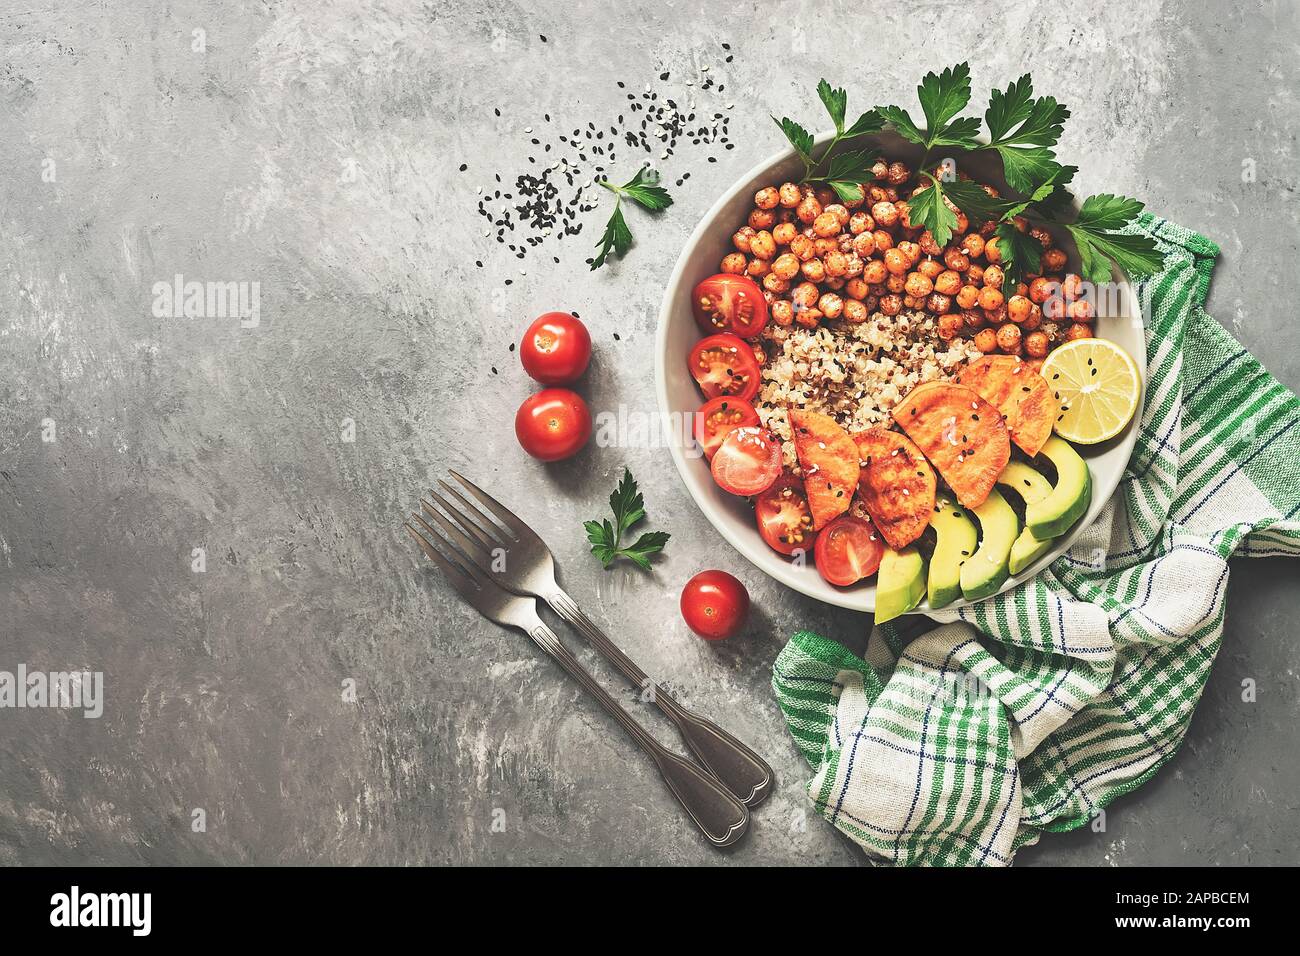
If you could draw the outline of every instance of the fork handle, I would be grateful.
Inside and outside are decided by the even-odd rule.
[[[689,749],[704,766],[749,807],[757,806],[771,793],[774,777],[770,766],[751,749],[713,722],[687,709],[653,681],[584,614],[573,599],[560,588],[546,600],[553,610],[574,627],[632,683],[639,688],[651,690],[654,702],[678,729]]]
[[[738,841],[748,828],[749,818],[747,807],[713,777],[692,763],[669,751],[652,738],[644,729],[590,674],[545,624],[539,623],[529,629],[528,634],[536,644],[558,662],[563,669],[598,700],[604,709],[619,722],[655,762],[669,788],[710,842],[720,848]]]

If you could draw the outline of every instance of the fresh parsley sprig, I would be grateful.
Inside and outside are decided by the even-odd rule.
[[[591,269],[594,270],[604,264],[611,250],[620,260],[632,246],[632,235],[621,210],[621,201],[625,196],[652,212],[658,212],[670,206],[673,201],[666,189],[658,184],[658,174],[648,167],[641,167],[630,181],[620,186],[603,179],[596,182],[616,194],[615,207],[598,244],[599,252],[591,262]]]
[[[814,157],[814,135],[792,119],[772,117],[802,160],[805,168],[804,182],[820,182],[831,188],[844,201],[857,202],[863,199],[862,183],[870,180],[872,166],[879,153],[876,149],[857,150],[831,156],[838,144],[869,133],[879,132],[883,127],[883,120],[875,109],[862,114],[850,125],[846,126],[847,94],[843,88],[835,88],[823,77],[817,87],[818,96],[831,118],[835,129],[835,135],[819,157]]]
[[[993,89],[984,118],[989,132],[990,143],[979,148],[996,150],[1002,160],[1006,182],[1014,189],[1024,194],[1032,194],[1038,186],[1047,181],[1061,168],[1052,149],[1062,136],[1064,121],[1071,115],[1069,109],[1050,95],[1034,99],[1031,75],[1025,74],[1009,86],[1005,92]]]
[[[622,536],[633,526],[646,517],[643,498],[629,469],[625,468],[623,477],[609,500],[614,519],[590,520],[583,523],[593,552],[606,568],[619,557],[625,557],[644,570],[650,570],[650,555],[661,551],[670,537],[669,533],[660,531],[643,533],[628,547],[620,547]]]
[[[900,136],[925,148],[925,154],[920,165],[924,169],[930,152],[936,147],[948,146],[975,150],[979,145],[975,139],[980,127],[979,118],[957,116],[968,104],[971,96],[970,73],[968,64],[964,62],[938,73],[927,73],[916,90],[926,123],[925,128],[921,128],[905,109],[894,105],[879,108],[878,112]]]

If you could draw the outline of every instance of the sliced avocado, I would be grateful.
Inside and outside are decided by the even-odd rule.
[[[1026,527],[1016,539],[1012,546],[1009,559],[1009,571],[1011,575],[1017,575],[1049,549],[1055,539],[1040,540],[1034,537],[1030,529]]]
[[[1008,576],[1008,559],[1019,529],[1019,520],[1015,512],[995,488],[983,503],[973,512],[980,525],[981,541],[978,551],[961,567],[960,580],[962,593],[967,600],[978,600],[996,593]]]
[[[978,535],[976,527],[964,508],[954,501],[941,496],[931,517],[931,525],[937,534],[937,542],[929,563],[928,586],[928,598],[931,609],[943,608],[961,595],[960,575],[962,564],[976,552]]]
[[[998,484],[1003,485],[1012,490],[1023,500],[1026,506],[1045,499],[1052,491],[1052,483],[1032,466],[1014,459],[1005,468],[997,480]]]
[[[915,546],[911,545],[898,552],[886,547],[878,573],[876,595],[875,623],[880,624],[903,615],[917,606],[926,594],[926,562]]]
[[[1091,501],[1091,478],[1087,465],[1067,441],[1053,435],[1042,448],[1041,454],[1052,462],[1057,472],[1057,480],[1050,495],[1040,501],[1026,504],[1026,525],[1036,539],[1046,541],[1064,534],[1086,511]]]

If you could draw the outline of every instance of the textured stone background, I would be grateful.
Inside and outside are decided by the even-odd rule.
[[[1097,2],[1058,4],[646,3],[455,3],[431,0],[38,4],[0,3],[0,244],[0,667],[104,670],[108,709],[98,722],[51,711],[0,712],[0,863],[855,863],[861,854],[820,820],[795,828],[805,773],[767,688],[770,663],[790,630],[803,625],[860,645],[868,618],[816,605],[761,578],[700,519],[663,449],[589,449],[568,463],[543,467],[520,454],[508,422],[530,385],[506,348],[530,317],[551,307],[578,310],[594,332],[597,358],[583,388],[595,408],[651,408],[653,315],[679,245],[718,192],[780,142],[766,114],[819,115],[813,87],[820,72],[849,86],[853,104],[907,100],[924,70],[970,58],[979,94],[1026,71],[1074,109],[1062,155],[1081,166],[1080,189],[1125,192],[1223,244],[1210,309],[1289,386],[1300,387],[1300,329],[1295,320],[1300,26],[1293,3]],[[572,590],[640,662],[769,756],[781,782],[744,845],[725,858],[702,844],[619,730],[519,636],[486,624],[420,568],[398,524],[421,486],[447,464],[477,476],[534,521],[556,551]],[[1274,560],[1234,566],[1225,646],[1183,752],[1147,786],[1112,807],[1107,832],[1050,836],[1020,855],[1022,864],[1297,863],[1297,565]],[[638,245],[622,264],[591,274],[583,266],[604,211],[587,213],[583,235],[527,262],[527,277],[474,215],[476,186],[526,167],[528,126],[608,124],[624,103],[615,79],[689,99],[681,81],[707,63],[727,93],[698,93],[702,108],[732,101],[732,152],[685,148],[662,166],[668,176],[694,174],[661,221],[633,220]],[[625,461],[641,481],[653,523],[674,535],[654,574],[598,570],[582,541],[580,520],[597,515]],[[705,565],[739,574],[756,601],[751,633],[718,648],[688,637],[675,609],[681,582]],[[262,324],[153,318],[151,285],[180,271],[189,279],[260,281]],[[1244,677],[1259,681],[1258,703],[1239,701]],[[190,832],[193,809],[207,811],[207,833]],[[190,571],[194,547],[206,548],[207,572]],[[360,701],[343,703],[340,682],[352,678]],[[494,807],[505,811],[506,832],[491,833]],[[343,419],[356,421],[355,443],[340,440]],[[1257,163],[1258,181],[1242,183],[1244,159]],[[57,442],[41,441],[42,420],[56,423]]]

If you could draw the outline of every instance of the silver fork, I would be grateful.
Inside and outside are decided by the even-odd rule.
[[[404,525],[430,560],[438,566],[454,589],[470,604],[491,621],[523,631],[585,689],[616,719],[656,764],[667,785],[710,842],[721,848],[739,841],[749,826],[747,807],[705,770],[661,746],[593,677],[539,618],[534,598],[517,596],[499,587],[418,515],[411,515],[422,531],[409,521]]]
[[[492,497],[455,471],[449,472],[477,505],[452,485],[438,479],[444,495],[431,488],[429,493],[449,518],[423,500],[420,507],[478,564],[479,569],[508,591],[544,599],[556,613],[574,627],[638,689],[649,689],[656,705],[672,721],[695,757],[750,807],[757,806],[772,792],[773,771],[755,752],[711,721],[691,712],[656,684],[595,625],[556,581],[554,558],[545,543],[531,528]]]

